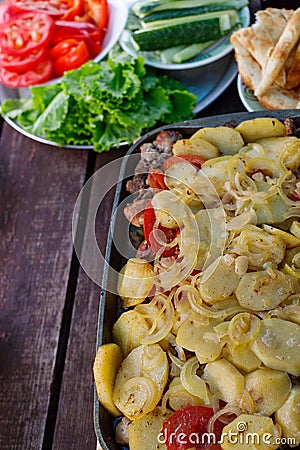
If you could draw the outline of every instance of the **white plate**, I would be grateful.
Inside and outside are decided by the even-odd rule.
[[[198,101],[196,106],[194,109],[194,113],[198,113],[205,108],[221,95],[234,79],[237,74],[237,66],[233,54],[229,54],[222,59],[213,64],[213,70],[209,70],[205,67],[199,68],[199,73],[197,70],[197,79],[193,69],[191,77],[184,82],[183,82],[190,92],[194,93],[197,97]],[[29,138],[38,142],[57,147],[61,147],[56,143],[39,136],[33,135],[22,128],[18,123],[7,117],[5,117],[6,122],[20,133]],[[15,91],[13,96],[16,98],[22,96],[18,90],[11,90],[0,85],[0,99],[2,102],[6,98],[12,97],[6,90]],[[65,148],[78,149],[93,149],[93,146],[83,145],[66,145]],[[125,142],[120,145],[127,145],[127,143]]]
[[[245,107],[249,112],[258,111],[265,111],[267,110],[258,100],[251,89],[244,85],[241,79],[241,75],[238,75],[237,82],[237,86],[239,95],[242,102]]]
[[[219,42],[220,43],[212,46],[197,57],[193,58],[192,61],[180,64],[166,64],[162,63],[158,55],[154,52],[138,52],[131,42],[129,31],[125,29],[122,34],[120,39],[120,43],[123,49],[132,56],[142,55],[148,65],[156,68],[170,70],[179,70],[190,69],[210,64],[220,59],[221,59],[232,51],[232,47],[230,43],[230,34]],[[250,23],[250,12],[248,7],[244,7],[239,14],[242,26],[243,27],[247,27]]]

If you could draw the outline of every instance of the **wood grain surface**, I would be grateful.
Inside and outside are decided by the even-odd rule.
[[[75,199],[85,179],[87,153],[83,151],[73,151],[55,150],[51,147],[39,144],[24,137],[4,123],[0,146],[0,190],[1,194],[0,213],[0,254],[1,268],[0,283],[1,287],[0,296],[1,311],[0,320],[0,419],[1,426],[0,441],[1,450],[25,450],[42,448],[50,401],[52,391],[55,387],[54,371],[70,273],[72,254],[71,220]]]

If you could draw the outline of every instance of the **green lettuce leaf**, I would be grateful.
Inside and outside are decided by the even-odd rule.
[[[67,72],[62,78],[60,83],[52,83],[42,86],[31,87],[31,97],[26,99],[7,99],[1,106],[0,112],[2,116],[6,115],[20,124],[25,129],[33,134],[38,135],[55,142],[59,145],[92,145],[95,151],[99,152],[108,150],[114,146],[119,147],[122,142],[131,143],[146,131],[153,127],[192,118],[197,99],[181,83],[166,76],[158,75],[154,70],[146,68],[142,57],[134,58],[121,51],[112,51],[108,58],[98,63],[89,61],[78,69]]]

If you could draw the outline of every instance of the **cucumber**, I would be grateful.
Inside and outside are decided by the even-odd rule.
[[[176,63],[181,63],[189,60],[193,58],[202,52],[207,48],[212,45],[215,41],[207,41],[207,42],[195,44],[192,44],[184,48],[176,53],[173,58],[173,62]]]
[[[161,50],[172,46],[183,45],[188,45],[195,43],[205,42],[208,40],[216,40],[222,38],[222,33],[220,27],[220,18],[213,18],[215,19],[199,20],[194,22],[179,24],[162,28],[155,28],[148,30],[139,30],[133,33],[132,34],[132,43],[139,51]]]
[[[202,43],[209,41],[214,41],[219,39],[233,28],[239,20],[237,11],[232,10],[224,12],[203,14],[199,16],[193,16],[186,18],[178,18],[171,21],[160,21],[161,26],[157,26],[150,29],[142,29],[134,31],[131,35],[133,45],[140,51],[153,51],[181,45],[188,45]]]
[[[179,46],[171,47],[161,50],[160,54],[160,58],[162,62],[162,63],[167,64],[173,63],[174,62],[174,58],[178,53],[186,48],[186,46],[181,46],[183,45]]]
[[[199,0],[156,0],[158,1],[151,0],[145,1],[138,1],[132,5],[132,11],[140,18],[158,11],[182,9],[197,7],[199,7]],[[231,8],[230,4],[232,0],[201,0],[201,7],[212,5],[229,5],[227,9]]]
[[[165,20],[170,19],[182,17],[207,13],[212,12],[233,9],[239,10],[248,5],[248,0],[232,0],[225,4],[220,4],[216,3],[208,5],[203,5],[195,7],[187,8],[182,8],[154,12],[150,14],[143,17],[142,22],[144,24],[161,20]]]
[[[230,24],[227,29],[231,29],[239,20],[238,12],[235,10],[230,10],[228,9],[224,11],[219,11],[202,14],[189,16],[179,17],[172,19],[160,20],[153,22],[147,23],[141,22],[142,28],[145,29],[151,29],[171,26],[188,23],[188,22],[195,23],[195,21],[204,20],[223,17],[224,16],[228,16],[230,20]],[[223,29],[226,30],[227,28]]]

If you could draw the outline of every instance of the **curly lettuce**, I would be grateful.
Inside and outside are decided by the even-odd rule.
[[[150,128],[168,123],[178,122],[192,118],[197,99],[195,95],[189,92],[182,83],[165,75],[160,75],[145,66],[143,58],[139,57],[133,58],[121,52],[115,54],[111,53],[107,59],[98,63],[89,61],[78,69],[66,72],[59,83],[54,83],[41,86],[34,86],[30,88],[31,97],[18,99],[6,99],[0,107],[1,116],[6,116],[16,121],[29,133],[41,136],[60,145],[92,145],[95,151],[99,152],[106,151],[113,147],[119,147],[122,142],[131,143]]]

